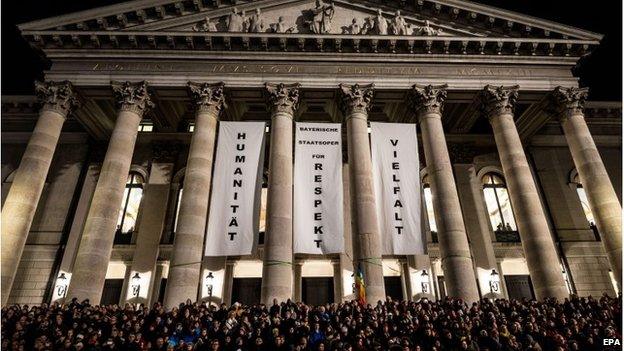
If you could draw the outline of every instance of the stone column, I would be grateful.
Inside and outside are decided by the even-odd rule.
[[[41,196],[46,179],[65,119],[72,109],[77,106],[78,101],[70,82],[57,82],[35,83],[35,91],[40,101],[43,105],[40,111],[38,120],[16,172],[13,183],[2,208],[1,241],[1,282],[1,303],[3,307],[7,302],[36,209]]]
[[[367,302],[374,305],[380,300],[385,301],[385,291],[382,267],[381,241],[377,218],[372,175],[372,165],[367,120],[374,93],[374,84],[362,86],[358,84],[350,85],[340,84],[340,104],[347,126],[347,135],[351,200],[353,223],[353,237],[354,269],[357,273],[358,267],[363,271],[366,292]]]
[[[227,261],[226,264],[224,284],[223,302],[228,306],[232,303],[231,299],[233,290],[234,268],[234,262],[230,261]]]
[[[524,252],[532,282],[537,298],[541,300],[548,297],[554,297],[562,299],[568,296],[567,291],[560,268],[560,263],[556,250],[539,197],[537,190],[513,117],[513,108],[517,99],[518,86],[510,87],[495,87],[487,85],[480,95],[482,101],[483,113],[489,120],[492,127],[512,206],[515,214]]]
[[[267,225],[264,248],[261,296],[261,301],[269,306],[274,298],[281,302],[293,297],[293,256],[292,241],[293,232],[292,228],[293,200],[293,120],[294,114],[299,104],[299,84],[286,85],[266,83],[267,102],[271,112],[271,126],[267,208]]]
[[[99,304],[112,249],[119,212],[132,160],[139,124],[146,110],[153,106],[147,91],[147,85],[144,81],[136,84],[128,82],[121,83],[117,82],[112,83],[113,93],[119,106],[117,118],[95,190],[76,257],[73,273],[67,297],[75,297],[80,300],[89,299],[91,304]]]
[[[343,278],[341,264],[340,259],[332,259],[331,261],[333,273],[333,288],[334,298],[333,302],[337,303],[342,302],[343,292]]]
[[[294,265],[294,273],[293,271],[294,279],[294,283],[293,281],[294,287],[294,294],[293,299],[294,297],[295,302],[301,302],[302,300],[302,268],[303,262],[295,262]]]
[[[141,279],[140,284],[139,296],[126,295],[122,297],[122,301],[148,305],[153,300],[150,288],[153,284],[156,276],[156,266],[159,253],[159,245],[164,226],[170,189],[170,185],[174,164],[169,160],[163,160],[163,153],[168,153],[168,150],[161,150],[170,146],[164,146],[156,145],[154,149],[158,150],[157,160],[152,163],[148,182],[144,186],[143,198],[142,202],[143,206],[133,259],[130,269],[130,277],[134,277],[137,273]]]
[[[406,259],[398,259],[397,261],[399,264],[402,289],[403,299],[408,301],[411,300],[412,292],[410,277],[409,267]]]
[[[562,126],[575,165],[583,187],[585,191],[601,237],[603,245],[619,288],[622,288],[622,208],[594,141],[586,124],[583,111],[585,100],[587,96],[587,89],[557,87],[552,94],[552,99],[556,110],[556,114]]]
[[[490,292],[490,274],[494,268],[498,271],[496,258],[492,242],[492,231],[484,201],[482,189],[473,164],[455,164],[454,166],[457,183],[458,192],[465,225],[468,235],[476,269],[479,287],[483,297],[496,299],[497,298],[502,298],[502,291],[498,294]]]
[[[203,84],[189,83],[189,93],[195,106],[195,126],[190,147],[184,180],[184,190],[182,194],[176,230],[164,300],[164,306],[173,307],[188,300],[196,301],[201,280],[200,276],[210,191],[217,122],[220,113],[223,108],[224,99],[223,84]]]
[[[446,97],[446,86],[427,86],[423,87],[415,85],[412,91],[412,103],[420,125],[428,175],[432,193],[432,198],[438,235],[440,253],[447,289],[448,296],[463,299],[469,302],[479,301],[479,294],[460,204],[442,124],[442,111],[443,103]]]
[[[151,305],[156,302],[158,302],[160,291],[162,281],[165,267],[163,263],[157,263],[154,275],[152,280],[150,298],[148,304]]]

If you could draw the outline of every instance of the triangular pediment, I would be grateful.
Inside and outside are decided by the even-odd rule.
[[[235,7],[239,16],[244,12],[249,22],[257,9],[260,9],[265,32],[275,31],[276,26],[294,33],[313,33],[309,21],[324,21],[321,26],[329,24],[329,29],[319,34],[380,34],[378,30],[366,30],[373,25],[378,9],[387,22],[387,35],[396,34],[397,28],[408,35],[428,35],[520,38],[600,40],[601,35],[569,26],[463,0],[359,1],[353,0],[321,1],[318,7],[315,0],[154,0],[135,0],[118,4],[26,23],[19,26],[22,31],[137,31],[168,32],[214,30],[220,32],[228,32],[229,17]],[[322,13],[314,18],[314,13],[326,9],[334,15],[327,23]],[[401,10],[401,19],[397,19],[396,10]],[[392,25],[403,21],[405,27]],[[354,28],[361,33],[354,33]]]
[[[345,1],[318,3],[314,0],[287,2],[274,2],[265,4],[253,3],[228,8],[226,14],[221,10],[205,11],[201,13],[202,17],[198,22],[190,17],[166,27],[159,27],[158,30],[173,31],[259,32],[268,33],[334,34],[348,34],[365,35],[370,34],[389,35],[481,36],[487,34],[477,30],[466,29],[446,23],[436,23],[415,13],[406,14],[398,10],[387,7],[383,8],[373,8],[362,3],[356,4]]]

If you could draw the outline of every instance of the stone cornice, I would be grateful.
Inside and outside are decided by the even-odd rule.
[[[415,84],[411,90],[409,96],[411,105],[417,117],[419,118],[423,115],[430,113],[435,113],[441,116],[443,109],[443,105],[447,95],[447,84],[437,86],[429,85],[424,86]]]
[[[505,114],[513,114],[513,112],[518,95],[519,86],[511,86],[507,87],[501,86],[494,87],[496,86],[487,85],[480,93],[479,97],[482,111],[485,117],[489,119]]]
[[[573,115],[583,114],[585,104],[588,94],[588,88],[567,88],[559,86],[554,89],[550,95],[551,111],[561,122]]]
[[[339,100],[340,101],[339,105],[343,115],[347,118],[354,113],[362,113],[367,114],[372,106],[372,102],[374,95],[374,84],[363,85],[355,84],[351,85],[340,83],[339,90],[340,95]]]
[[[479,37],[469,36],[435,36],[389,35],[317,34],[295,33],[252,33],[160,31],[51,31],[27,31],[22,34],[29,43],[43,50],[66,50],[85,49],[90,50],[133,49],[166,51],[201,50],[222,52],[235,51],[321,52],[352,53],[364,55],[389,53],[395,55],[403,54],[480,56],[487,55],[522,57],[581,57],[589,52],[600,43],[595,40],[548,38]]]
[[[35,81],[35,92],[39,101],[42,105],[42,110],[49,110],[57,112],[66,117],[71,111],[73,109],[79,106],[79,101],[72,84],[68,81],[58,82],[54,82],[50,81],[46,82],[41,82]]]
[[[284,113],[290,116],[294,116],[295,111],[299,108],[299,92],[300,84],[298,83],[291,84],[277,83],[266,83],[265,87],[267,103],[272,113]]]
[[[189,95],[196,108],[196,112],[213,112],[218,117],[219,114],[223,109],[225,103],[224,84],[223,82],[209,84],[211,83],[201,83],[189,82],[188,85]]]
[[[155,106],[151,99],[147,90],[147,81],[142,81],[137,83],[127,82],[120,82],[112,81],[111,85],[116,102],[120,110],[124,110],[134,112],[141,116],[148,110]]]

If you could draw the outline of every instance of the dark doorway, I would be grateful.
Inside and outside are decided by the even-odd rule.
[[[440,295],[439,297],[440,299],[444,299],[447,295],[445,283],[444,276],[438,276],[437,278],[437,282],[439,290]]]
[[[100,304],[102,305],[119,304],[122,290],[124,281],[124,279],[106,279],[103,290]]]
[[[232,292],[232,296],[231,303],[238,302],[244,305],[252,305],[260,303],[261,293],[261,286],[262,278],[233,278]]]
[[[524,298],[533,299],[534,297],[533,289],[531,280],[529,275],[505,275],[504,277],[509,298],[512,299],[520,299]]]
[[[334,300],[334,288],[333,277],[304,277],[302,280],[302,299],[304,303],[311,305],[320,305],[335,301]]]
[[[392,300],[400,301],[403,300],[403,293],[401,277],[399,276],[389,276],[384,278],[385,292],[386,296],[392,297]],[[376,301],[369,301],[367,303],[376,304]]]
[[[166,290],[167,278],[163,278],[162,277],[161,282],[159,289],[158,298],[158,302],[163,303],[164,299],[165,292]]]

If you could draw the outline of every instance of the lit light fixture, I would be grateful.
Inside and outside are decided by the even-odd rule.
[[[492,269],[492,271],[490,275],[490,283],[489,281],[490,288],[490,292],[493,293],[499,294],[500,292],[500,280],[499,273],[494,269]]]
[[[135,297],[139,297],[141,285],[140,284],[141,277],[137,271],[134,276],[131,278],[132,282],[131,289],[132,287],[132,296]]]
[[[66,296],[68,284],[68,280],[64,272],[62,272],[57,279],[56,290],[56,294],[58,298],[63,298]]]
[[[421,275],[421,290],[423,294],[429,294],[430,292],[430,286],[429,275],[426,270],[423,269]]]
[[[211,298],[213,293],[213,284],[214,276],[212,272],[209,272],[206,277],[206,290],[209,298]]]

